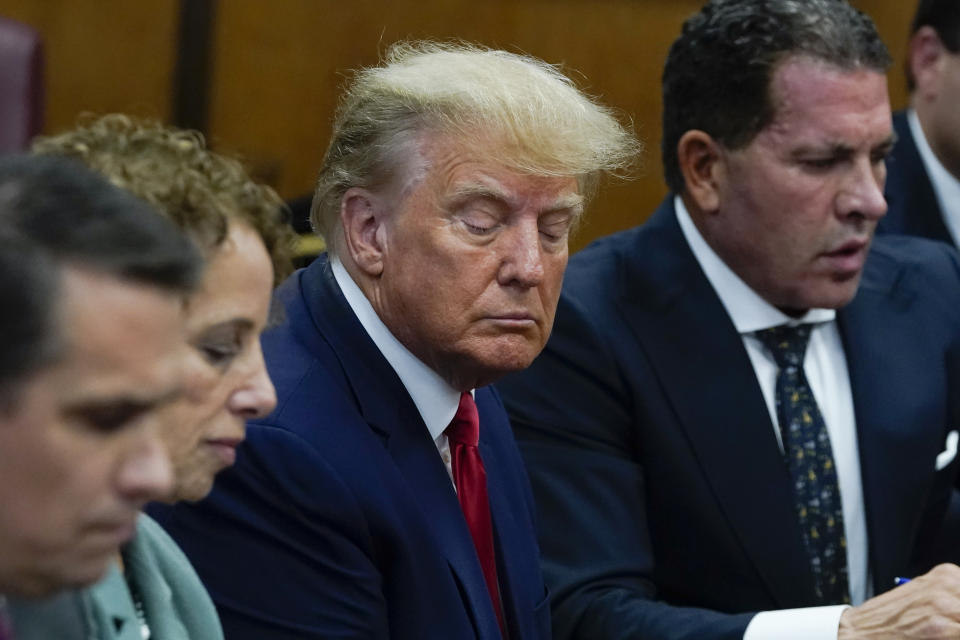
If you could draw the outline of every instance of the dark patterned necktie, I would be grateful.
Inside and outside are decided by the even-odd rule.
[[[775,397],[776,410],[782,439],[785,459],[793,484],[796,511],[815,584],[816,595],[822,605],[849,603],[845,531],[838,482],[828,432],[804,372],[803,362],[811,331],[811,325],[788,326],[784,325],[756,332],[757,336],[771,353],[778,366]]]
[[[500,629],[504,633],[504,623],[501,608],[492,529],[492,521],[484,466],[478,450],[479,427],[478,410],[470,392],[463,392],[457,412],[445,432],[448,438],[451,452],[451,469],[459,500],[477,553]]]

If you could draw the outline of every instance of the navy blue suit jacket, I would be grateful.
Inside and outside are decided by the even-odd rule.
[[[814,589],[794,510],[790,480],[757,379],[740,336],[682,236],[670,199],[643,226],[595,242],[571,258],[551,340],[531,368],[503,379],[498,385],[510,413],[537,499],[545,577],[553,595],[553,625],[557,639],[740,639],[754,612],[814,605]],[[950,429],[957,429],[957,367],[960,342],[960,273],[955,252],[948,246],[914,238],[876,239],[856,299],[837,314],[848,365],[856,417],[873,584],[878,594],[892,586],[895,576],[914,575],[932,565],[942,532],[958,461],[935,473],[935,462]],[[960,537],[947,541],[956,551]]]
[[[235,467],[218,477],[213,493],[204,502],[150,510],[186,551],[217,605],[228,640],[255,640],[288,638],[499,639],[498,625],[475,550],[448,473],[412,399],[346,303],[325,256],[295,274],[276,293],[287,314],[282,325],[264,334],[263,343],[269,371],[277,388],[278,406],[270,416],[250,424]],[[475,390],[481,425],[480,450],[487,473],[501,592],[511,640],[549,638],[549,611],[540,567],[529,484],[500,399],[491,387]]]
[[[953,244],[953,239],[947,228],[931,182],[921,158],[904,112],[897,112],[893,118],[893,126],[897,136],[897,141],[887,163],[887,179],[885,188],[888,210],[878,225],[878,233],[890,233],[924,237]]]

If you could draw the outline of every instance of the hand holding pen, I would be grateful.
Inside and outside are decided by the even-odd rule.
[[[911,579],[897,578],[897,588],[868,600],[860,605],[846,610],[841,617],[838,632],[838,640],[893,638],[905,637],[935,639],[960,638],[960,567],[950,564],[943,564],[923,575]]]

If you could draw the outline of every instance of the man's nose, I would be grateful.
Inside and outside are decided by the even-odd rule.
[[[118,490],[123,496],[132,502],[144,503],[168,496],[173,489],[174,478],[168,451],[159,438],[154,424],[147,427],[143,436],[126,451],[120,467],[117,479]]]
[[[848,181],[839,195],[837,201],[838,212],[844,216],[856,215],[869,220],[878,220],[884,216],[887,210],[887,205],[883,192],[885,177],[885,168],[882,164],[877,164],[865,159],[855,164]]]
[[[538,226],[535,221],[531,223],[521,223],[509,230],[501,248],[503,252],[501,258],[502,264],[499,276],[500,284],[505,286],[512,285],[529,288],[539,285],[544,278],[543,248],[540,238],[540,232]]]

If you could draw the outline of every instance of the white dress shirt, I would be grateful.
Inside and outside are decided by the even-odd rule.
[[[915,111],[911,108],[907,113],[907,121],[921,159],[932,184],[945,224],[950,233],[955,245],[960,247],[960,181],[945,168],[934,153],[926,139]]]
[[[741,337],[763,394],[777,440],[782,445],[775,406],[777,366],[773,358],[753,332],[780,325],[814,324],[804,361],[804,371],[824,420],[830,439],[839,484],[847,545],[848,575],[851,601],[857,605],[869,597],[868,545],[864,512],[854,409],[846,361],[833,309],[811,309],[802,317],[793,319],[765,301],[725,264],[701,236],[680,198],[676,197],[674,202],[678,221],[687,242]],[[836,640],[840,617],[846,605],[763,612],[753,618],[744,635],[744,640]]]
[[[412,399],[437,447],[452,482],[452,471],[449,444],[444,432],[454,417],[459,406],[461,393],[452,387],[434,371],[415,356],[393,335],[376,313],[368,300],[337,257],[331,257],[332,272],[350,307],[371,339],[397,374]]]

